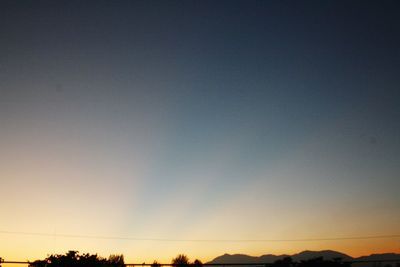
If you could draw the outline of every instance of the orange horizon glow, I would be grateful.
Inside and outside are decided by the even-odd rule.
[[[242,245],[244,244],[229,245],[225,244],[225,247],[230,247],[230,249],[224,249],[224,244],[215,245],[211,244],[207,246],[195,244],[189,244],[177,246],[171,250],[171,244],[156,245],[152,242],[145,242],[148,246],[143,246],[144,250],[139,249],[142,246],[135,246],[136,252],[134,257],[130,251],[113,249],[108,252],[106,248],[100,249],[96,251],[93,249],[86,249],[82,246],[55,249],[44,252],[44,248],[27,250],[27,253],[22,254],[17,251],[8,250],[2,251],[1,257],[6,261],[31,261],[44,259],[51,254],[64,254],[70,250],[76,250],[83,253],[97,254],[102,257],[107,257],[112,254],[123,254],[125,259],[125,263],[132,263],[137,264],[144,263],[151,263],[155,260],[161,263],[170,263],[172,259],[179,254],[186,254],[192,261],[198,259],[205,263],[210,261],[219,256],[226,254],[244,254],[257,257],[268,254],[281,255],[285,254],[290,255],[296,254],[306,250],[316,251],[331,250],[337,251],[348,255],[354,258],[373,254],[392,253],[400,253],[398,238],[387,240],[375,240],[372,242],[348,241],[350,240],[342,241],[307,242],[308,245],[296,243],[291,245],[285,244],[275,244],[263,245],[269,249],[263,249],[261,245],[251,244]],[[157,249],[167,248],[167,253],[154,253],[150,247]],[[53,239],[50,243],[55,244]],[[5,263],[4,266],[9,266]]]

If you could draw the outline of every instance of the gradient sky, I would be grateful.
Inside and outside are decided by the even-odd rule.
[[[128,262],[150,262],[155,259],[167,262],[180,252],[205,261],[224,253],[246,253],[252,255],[292,253],[307,249],[335,249],[354,256],[384,252],[400,252],[400,238],[299,242],[198,242],[88,239],[56,236],[61,234],[185,240],[258,239],[297,239],[389,235],[400,235],[400,5],[397,1],[50,1],[0,1],[0,179],[1,185],[0,256],[8,260],[43,259],[48,253],[63,253],[70,249],[99,254],[124,253]],[[11,234],[6,232],[47,233],[55,236]]]

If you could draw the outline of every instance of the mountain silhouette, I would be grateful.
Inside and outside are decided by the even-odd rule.
[[[366,260],[377,260],[375,261],[384,260],[396,260],[400,259],[400,254],[392,253],[384,253],[382,254],[372,254],[369,256],[363,256],[356,259],[357,260],[363,261]]]
[[[372,254],[368,256],[365,256],[359,257],[353,260],[360,261],[371,261],[390,260],[399,260],[400,258],[400,254],[392,253],[385,253],[381,254]],[[379,267],[400,266],[400,260],[399,262],[393,263],[387,263],[383,262],[382,264],[373,263],[356,263],[352,264],[352,267]]]
[[[214,263],[218,264],[241,263],[259,263],[259,257],[255,257],[243,254],[235,254],[231,255],[229,254],[225,254],[218,257],[217,257],[210,262],[207,263],[215,264]]]
[[[393,253],[377,254],[373,254],[369,256],[365,256],[354,258],[346,254],[339,252],[331,250],[315,251],[310,251],[306,250],[306,251],[291,255],[277,255],[269,254],[263,255],[259,257],[251,256],[243,254],[225,254],[217,257],[208,263],[211,264],[220,264],[243,263],[272,263],[278,260],[280,260],[286,257],[290,257],[296,262],[322,257],[323,259],[328,260],[340,259],[343,261],[362,261],[377,260],[375,261],[384,260],[400,260],[400,254]],[[373,266],[373,264],[358,263],[353,265],[357,267],[366,266]]]
[[[275,261],[284,259],[286,257],[290,257],[290,255],[282,254],[284,255],[280,255],[266,254],[268,255],[263,255],[259,257],[259,262],[266,263],[270,263],[275,262]]]
[[[306,250],[297,254],[295,254],[291,256],[294,261],[298,261],[307,260],[315,258],[322,257],[326,260],[331,260],[339,258],[343,261],[350,261],[354,259],[350,256],[346,254],[339,252],[331,250],[315,251],[310,251]]]

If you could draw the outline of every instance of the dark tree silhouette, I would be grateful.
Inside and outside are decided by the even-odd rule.
[[[123,255],[111,255],[108,260],[104,258],[100,257],[96,254],[92,255],[88,254],[88,253],[80,255],[77,251],[70,251],[63,255],[58,254],[52,255],[43,260],[39,260],[29,263],[29,267],[124,267],[124,260]]]
[[[108,263],[114,267],[124,267],[125,265],[124,261],[124,257],[121,253],[121,255],[114,254],[109,256]]]
[[[196,267],[202,267],[203,265],[203,264],[200,260],[196,259],[193,263],[193,266]]]
[[[176,267],[185,267],[189,266],[189,260],[187,256],[183,254],[180,254],[173,259],[172,260],[172,265]]]
[[[151,267],[161,267],[161,266],[160,262],[159,264],[158,261],[155,260],[151,265]]]

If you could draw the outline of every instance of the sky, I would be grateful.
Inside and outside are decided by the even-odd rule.
[[[355,256],[387,252],[400,252],[400,89],[400,6],[398,1],[59,1],[2,1],[0,5],[0,182],[1,186],[0,257],[9,260],[34,260],[52,254],[75,250],[103,255],[123,252],[127,262],[168,262],[179,253],[206,261],[225,253],[242,253],[252,255],[294,253],[307,249],[314,250],[333,249]],[[390,238],[305,241],[303,239],[319,239],[382,236],[398,235]]]

